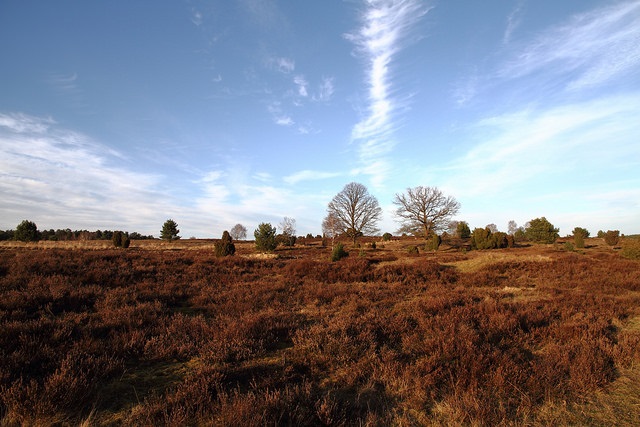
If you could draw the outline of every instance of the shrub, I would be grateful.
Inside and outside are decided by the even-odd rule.
[[[115,231],[112,236],[112,240],[114,247],[122,247],[122,245],[123,233],[120,231]]]
[[[575,227],[573,231],[573,234],[574,238],[579,235],[580,235],[584,238],[588,238],[590,236],[590,232],[585,228],[579,227]]]
[[[456,233],[459,238],[467,238],[471,237],[471,231],[467,222],[463,221],[459,221],[456,228]]]
[[[584,236],[581,234],[574,234],[574,242],[576,247],[579,248],[584,248],[585,246]]]
[[[512,248],[515,247],[515,239],[514,235],[508,235],[506,236],[507,242],[507,246],[508,248]]]
[[[442,241],[441,237],[436,234],[433,234],[425,246],[425,249],[428,250],[437,251]]]
[[[640,238],[625,238],[622,243],[622,248],[621,255],[626,258],[630,259],[634,259],[636,260],[640,259]]]
[[[129,248],[131,240],[129,236],[126,234],[124,234],[122,240],[122,248]]]
[[[619,230],[608,230],[604,235],[604,239],[606,244],[610,246],[615,246],[619,241],[619,237],[620,235]]]
[[[490,238],[492,233],[486,228],[475,228],[471,236],[471,245],[473,249],[492,249],[492,243]]]
[[[540,243],[554,243],[558,237],[558,233],[559,229],[554,227],[545,217],[542,217],[531,220],[525,230],[525,236],[530,241]]]
[[[331,261],[334,262],[339,260],[347,256],[348,256],[348,252],[344,249],[344,247],[342,243],[337,243],[334,247],[331,254]]]
[[[568,241],[564,243],[564,250],[566,251],[570,251],[570,252],[575,250],[574,244],[572,242]]]
[[[417,246],[411,246],[407,248],[407,250],[408,254],[413,255],[417,255],[419,254],[419,250]]]
[[[269,223],[261,223],[258,227],[254,232],[255,244],[257,249],[263,251],[269,252],[274,250],[277,246],[276,237],[276,228]]]
[[[225,230],[220,241],[215,244],[214,252],[216,257],[230,256],[235,254],[235,246],[232,241],[232,238],[229,232]]]
[[[37,226],[33,221],[23,220],[16,228],[14,235],[15,240],[26,242],[34,242],[39,240],[39,235],[38,231]]]
[[[385,232],[382,236],[383,241],[387,241],[391,240],[392,236],[392,234],[388,232]]]

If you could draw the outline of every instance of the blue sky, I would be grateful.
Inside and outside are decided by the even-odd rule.
[[[157,235],[165,219],[175,219],[183,237],[217,237],[238,222],[247,226],[250,236],[260,222],[280,223],[285,216],[296,218],[298,234],[319,234],[328,203],[349,181],[364,183],[385,209],[380,232],[397,230],[391,202],[394,194],[415,186],[436,186],[463,205],[457,218],[475,227],[495,223],[503,231],[511,219],[519,224],[544,215],[566,235],[577,225],[592,231],[614,229],[628,234],[640,232],[640,1],[359,1],[123,1],[95,2],[64,0],[54,2],[1,2],[0,9],[0,229],[13,229],[23,218],[36,222],[40,228],[120,229]]]

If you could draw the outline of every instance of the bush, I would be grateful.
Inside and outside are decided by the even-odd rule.
[[[574,234],[574,242],[576,247],[579,248],[583,248],[585,247],[585,243],[584,236],[581,234]]]
[[[604,235],[604,239],[606,244],[610,246],[615,246],[619,241],[619,237],[620,235],[619,230],[608,230]]]
[[[625,238],[622,243],[622,248],[621,255],[626,258],[630,259],[639,260],[640,258],[640,238]]]
[[[115,248],[116,247],[122,247],[122,241],[123,233],[120,231],[115,231],[112,236],[112,242]]]
[[[515,247],[515,239],[514,235],[508,235],[506,236],[507,242],[507,246],[508,248],[512,248]]]
[[[574,238],[579,235],[580,235],[584,238],[588,238],[590,236],[590,232],[585,228],[579,227],[575,227],[573,231],[573,234]]]
[[[23,220],[16,228],[14,235],[15,240],[26,242],[35,242],[39,240],[39,234],[37,226],[33,221]]]
[[[277,246],[276,237],[276,228],[269,223],[261,223],[258,227],[254,232],[255,244],[257,249],[263,251],[269,252],[274,250]]]
[[[525,236],[530,241],[538,243],[554,243],[558,237],[558,233],[559,229],[554,227],[545,217],[542,217],[531,220],[525,230]]]
[[[575,250],[574,244],[572,242],[568,241],[564,243],[564,250],[567,251],[571,252]]]
[[[473,249],[492,249],[492,243],[490,238],[491,234],[490,230],[486,228],[475,228],[471,235],[471,245]]]
[[[337,243],[334,247],[331,254],[331,261],[334,262],[348,256],[348,252],[344,249],[344,247],[342,243]]]
[[[388,232],[385,232],[382,236],[383,241],[390,241],[392,237],[392,234]]]
[[[425,250],[437,251],[442,241],[441,237],[436,234],[433,234],[425,246]]]
[[[408,254],[413,255],[417,255],[419,254],[419,250],[417,246],[410,246],[407,250]]]
[[[456,228],[456,233],[459,238],[467,238],[471,237],[471,231],[467,222],[463,221],[459,221]]]
[[[225,230],[220,241],[215,243],[214,253],[216,257],[230,256],[235,254],[235,246],[233,243],[232,238],[229,232]]]

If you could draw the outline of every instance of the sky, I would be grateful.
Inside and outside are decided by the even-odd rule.
[[[216,238],[239,222],[246,227],[250,238],[261,221],[277,226],[285,216],[296,219],[297,235],[320,234],[328,202],[350,182],[363,183],[383,208],[380,233],[397,231],[393,196],[415,186],[437,187],[462,205],[455,219],[467,221],[472,228],[494,223],[504,232],[510,219],[521,225],[543,215],[565,235],[579,225],[592,233],[615,228],[626,234],[640,233],[640,1],[463,0],[346,0],[318,1],[242,0],[108,1],[62,0],[53,2],[0,1],[0,229],[14,229],[24,218],[35,222],[41,230],[54,228],[127,230],[158,236],[165,219],[175,219],[182,237]]]

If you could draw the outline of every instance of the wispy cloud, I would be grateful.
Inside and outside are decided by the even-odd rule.
[[[333,178],[343,175],[341,173],[333,172],[327,172],[311,170],[303,170],[290,175],[283,178],[283,181],[290,185],[296,184],[302,181],[317,180],[321,180]]]
[[[284,57],[274,57],[269,60],[269,63],[277,70],[283,73],[287,74],[292,73],[295,69],[295,62],[293,59]]]
[[[109,227],[116,228],[128,223],[141,231],[146,230],[148,225],[159,222],[158,211],[171,212],[171,207],[161,200],[167,200],[156,190],[160,177],[131,171],[118,166],[123,162],[122,156],[112,150],[93,141],[85,135],[61,128],[50,118],[41,118],[20,114],[0,114],[0,192],[4,196],[0,216],[4,221],[28,218],[49,227],[83,227],[90,228]],[[58,218],[73,218],[75,224],[60,224]]]
[[[334,91],[334,79],[330,77],[323,77],[321,82],[318,88],[317,94],[312,97],[314,101],[322,102],[326,102],[330,101],[333,95]]]
[[[506,25],[505,31],[503,37],[503,44],[509,44],[512,36],[514,32],[519,26],[521,22],[524,3],[524,1],[520,0],[517,4],[514,10],[508,15]]]
[[[392,63],[395,54],[402,49],[408,35],[418,21],[428,10],[422,1],[396,0],[370,0],[361,16],[362,26],[355,32],[344,36],[356,45],[358,52],[365,58],[367,65],[366,69],[368,90],[366,117],[354,126],[351,139],[359,144],[360,161],[364,164],[363,170],[368,170],[367,165],[381,162],[380,157],[390,152],[395,144],[391,134],[394,128],[395,115],[398,109],[397,101],[392,95]]]
[[[302,75],[298,75],[294,77],[294,83],[297,87],[297,92],[299,96],[303,97],[307,97],[308,93],[307,89],[308,83],[304,76]]]
[[[543,110],[529,109],[488,118],[481,121],[471,131],[480,142],[465,155],[440,172],[449,176],[446,185],[462,197],[482,197],[487,194],[508,194],[518,197],[530,197],[540,192],[546,194],[553,193],[553,181],[562,175],[564,188],[582,185],[581,174],[588,173],[591,181],[602,177],[603,182],[612,182],[611,174],[616,173],[622,180],[626,174],[640,167],[636,137],[640,132],[640,123],[637,119],[637,113],[640,109],[640,93],[612,96],[588,102],[569,104]],[[522,189],[525,185],[534,187],[523,196]],[[567,176],[576,178],[574,182],[567,182]],[[636,178],[635,186],[640,185]]]
[[[541,72],[559,75],[568,79],[567,88],[573,90],[604,84],[640,66],[640,1],[618,3],[575,16],[566,24],[552,28],[542,33],[520,51],[517,56],[504,64],[498,71],[498,77],[510,79],[526,76]]]

